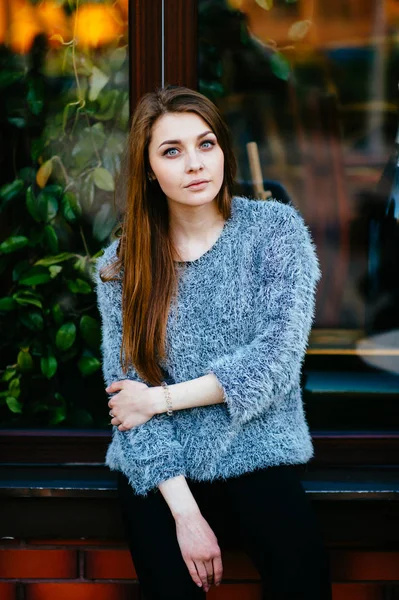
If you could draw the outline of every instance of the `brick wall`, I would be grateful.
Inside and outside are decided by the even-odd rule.
[[[139,586],[129,553],[124,543],[90,539],[82,540],[30,540],[22,541],[2,539],[0,543],[0,600],[140,600]],[[330,551],[333,582],[333,600],[399,600],[399,551],[379,552],[333,548]],[[207,596],[210,600],[261,600],[258,572],[246,556],[237,552],[224,552],[224,577],[222,585],[218,588],[212,587]]]

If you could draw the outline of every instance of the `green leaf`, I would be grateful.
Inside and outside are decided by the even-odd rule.
[[[11,380],[9,384],[9,390],[10,396],[17,398],[20,396],[20,381],[18,377],[15,377],[17,378]]]
[[[44,323],[43,316],[41,312],[35,310],[31,310],[31,311],[25,314],[21,314],[19,317],[20,321],[29,329],[33,331],[42,331],[44,327]]]
[[[24,186],[24,181],[21,179],[17,179],[12,182],[4,185],[0,189],[0,198],[6,202],[7,202],[17,196],[22,190]]]
[[[89,79],[89,93],[88,97],[90,101],[95,101],[99,95],[101,91],[109,81],[109,76],[108,76],[95,66],[93,66],[92,73]]]
[[[45,136],[30,141],[30,145],[31,159],[36,163],[42,154],[44,149],[45,141],[44,142]]]
[[[81,256],[75,261],[74,266],[74,268],[76,271],[84,276],[86,276],[87,272],[87,265],[89,260],[90,262],[90,258],[86,256]]]
[[[52,220],[56,215],[58,211],[58,200],[51,190],[44,188],[39,194],[37,198],[37,203],[41,220],[46,222]]]
[[[69,280],[67,283],[69,290],[73,293],[87,294],[91,292],[92,290],[91,286],[85,281],[79,278],[75,280]]]
[[[69,222],[73,223],[81,216],[82,212],[79,202],[75,194],[71,192],[66,192],[63,196],[61,202],[61,212],[64,218]]]
[[[46,225],[44,228],[44,238],[46,245],[52,253],[53,252],[58,252],[59,250],[59,244],[58,237],[56,233],[54,228],[50,225]]]
[[[87,315],[81,316],[80,325],[80,332],[84,340],[88,345],[90,347],[95,350],[99,348],[101,341],[101,328],[99,322],[95,319]]]
[[[93,224],[93,236],[99,241],[104,241],[108,236],[111,232],[114,226],[115,222],[112,213],[112,207],[108,204],[103,204],[100,209],[97,213],[94,219]]]
[[[22,117],[10,117],[6,119],[10,124],[14,125],[16,128],[21,129],[25,128],[26,124],[26,120]]]
[[[120,47],[116,49],[110,54],[109,59],[111,68],[113,72],[116,72],[120,70],[127,57],[127,49],[125,45],[124,47]]]
[[[14,294],[13,297],[17,303],[23,306],[30,305],[36,306],[39,308],[43,308],[42,305],[41,301],[37,298],[32,297],[24,295],[24,291],[20,293]]]
[[[127,98],[124,103],[121,111],[119,117],[117,124],[123,131],[127,129],[126,128],[128,124],[130,116],[130,106],[129,99]]]
[[[47,269],[40,267],[33,267],[23,274],[20,279],[20,284],[30,286],[43,284],[48,282],[51,278],[50,274]]]
[[[120,171],[121,163],[121,156],[123,152],[125,141],[125,135],[121,132],[115,132],[108,138],[106,143],[103,149],[102,155],[103,161],[103,166],[109,171],[114,174]]]
[[[6,403],[11,412],[16,413],[22,413],[22,404],[14,397],[10,396],[6,398]]]
[[[100,368],[101,364],[97,358],[88,356],[82,356],[78,362],[78,367],[83,376],[87,376],[92,374],[96,372]]]
[[[55,425],[65,420],[66,416],[66,408],[67,407],[63,406],[62,407],[58,407],[52,411],[52,416],[50,417],[49,424],[51,425]]]
[[[41,219],[40,211],[32,188],[30,185],[26,192],[26,206],[28,210],[29,213],[35,221],[39,222]]]
[[[69,322],[62,325],[57,332],[56,337],[56,345],[59,350],[66,350],[70,348],[73,344],[76,338],[76,328],[75,323]]]
[[[14,252],[26,246],[29,241],[27,237],[23,236],[12,236],[7,238],[4,242],[0,244],[0,252],[5,253],[9,253]]]
[[[15,301],[12,297],[2,297],[4,298],[0,298],[0,312],[9,312],[13,310],[17,307],[17,305]]]
[[[51,311],[54,321],[57,325],[61,325],[63,322],[64,318],[64,314],[61,308],[60,304],[56,303],[52,307]]]
[[[90,159],[94,156],[95,152],[95,148],[92,141],[89,136],[81,139],[76,143],[71,152],[72,156],[75,160],[76,165],[82,169]]]
[[[43,374],[47,379],[51,379],[55,374],[57,370],[58,364],[57,360],[53,354],[48,354],[46,357],[42,357],[40,362],[41,370]]]
[[[43,86],[42,80],[39,76],[28,80],[28,86],[27,101],[32,114],[36,115],[40,114],[43,108],[44,103]]]
[[[91,213],[92,206],[94,200],[95,188],[93,180],[93,173],[89,173],[86,178],[84,178],[83,182],[79,190],[79,199],[82,206],[85,212]]]
[[[102,123],[96,123],[94,126],[85,128],[82,132],[79,140],[72,150],[72,154],[78,167],[83,167],[94,154],[96,149],[99,151],[104,144],[106,137]]]
[[[109,171],[104,168],[95,168],[93,177],[95,185],[99,188],[106,191],[113,191],[115,187],[114,184],[114,179],[112,175]]]
[[[62,271],[63,267],[59,265],[51,265],[49,268],[50,274],[52,279],[53,279]]]
[[[102,93],[98,100],[99,107],[95,115],[96,118],[101,121],[106,121],[115,118],[116,108],[117,104],[120,93],[116,90],[111,90]]]
[[[63,262],[67,260],[69,260],[73,258],[76,258],[76,255],[72,253],[65,252],[60,254],[52,256],[49,256],[45,258],[39,260],[34,263],[35,266],[45,266],[45,267]]]
[[[21,350],[18,354],[17,360],[17,364],[21,372],[28,372],[32,370],[33,368],[33,360],[31,355],[29,351]]]
[[[1,380],[7,382],[11,380],[16,374],[16,369],[13,367],[7,366],[5,371],[4,372],[1,377]]]
[[[291,67],[289,62],[287,58],[279,52],[275,52],[271,57],[270,61],[271,63],[272,72],[279,78],[283,80],[288,80],[291,72]]]
[[[25,74],[24,72],[17,72],[13,70],[7,70],[2,68],[0,71],[0,89],[3,89],[7,87],[24,78]]]

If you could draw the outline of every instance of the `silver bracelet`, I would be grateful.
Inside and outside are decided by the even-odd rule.
[[[173,413],[172,404],[170,392],[169,388],[165,381],[162,381],[161,384],[164,390],[167,408],[167,415],[172,417]]]

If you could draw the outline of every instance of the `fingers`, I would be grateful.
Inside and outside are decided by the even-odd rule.
[[[208,561],[204,562],[205,569],[207,574],[207,583],[209,587],[214,583],[214,578],[213,563],[211,559],[210,561]]]
[[[214,581],[215,585],[220,585],[223,575],[223,568],[221,556],[218,556],[213,559],[213,565]]]
[[[121,380],[113,382],[110,385],[105,388],[105,391],[109,393],[123,389],[125,385],[125,381],[127,380]]]
[[[185,561],[189,572],[194,582],[198,587],[202,587],[202,582],[199,576],[194,562],[192,561]]]
[[[208,583],[208,578],[207,571],[203,562],[196,562],[195,565],[197,569],[198,574],[202,584],[203,589],[207,592],[210,586]]]

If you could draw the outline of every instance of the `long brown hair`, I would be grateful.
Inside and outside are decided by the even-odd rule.
[[[230,218],[236,164],[228,130],[217,107],[207,98],[195,90],[179,86],[168,86],[144,95],[140,100],[134,112],[125,153],[125,159],[118,180],[126,198],[126,205],[120,228],[121,232],[116,261],[102,269],[100,275],[103,282],[113,280],[122,274],[122,324],[123,330],[120,357],[122,368],[125,375],[131,363],[143,380],[150,385],[159,385],[164,377],[158,360],[165,357],[166,326],[171,302],[175,297],[178,280],[174,258],[177,254],[169,235],[169,214],[167,200],[157,181],[150,181],[148,175],[150,168],[148,149],[154,124],[158,118],[167,113],[195,113],[205,121],[215,134],[224,155],[224,177],[222,186],[216,200],[218,209],[224,219]]]

